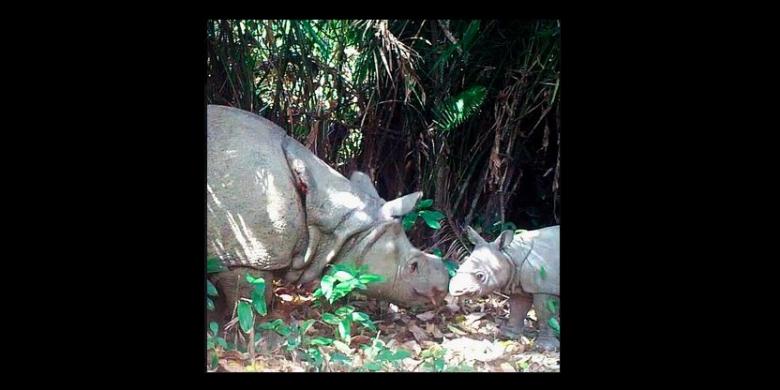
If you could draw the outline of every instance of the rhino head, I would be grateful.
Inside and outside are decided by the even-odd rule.
[[[386,202],[380,198],[369,178],[361,172],[354,172],[350,178],[356,193],[368,203],[375,206],[371,217],[375,221],[370,228],[351,238],[344,251],[337,262],[348,261],[367,266],[368,272],[384,276],[383,282],[369,284],[365,294],[374,297],[381,298],[405,307],[414,305],[425,306],[429,303],[435,305],[443,299],[447,292],[449,281],[449,276],[442,259],[423,252],[412,245],[402,227],[400,218],[413,210],[422,193],[417,192]]]
[[[484,296],[495,291],[499,291],[509,283],[514,265],[511,261],[503,252],[513,240],[514,232],[510,230],[504,230],[494,242],[487,242],[475,231],[467,225],[467,235],[470,241],[475,245],[474,249],[459,268],[456,275],[450,280],[449,291],[452,296]]]

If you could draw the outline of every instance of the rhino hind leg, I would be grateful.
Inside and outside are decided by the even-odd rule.
[[[535,294],[533,300],[533,305],[538,321],[538,326],[540,331],[534,344],[541,349],[548,351],[559,348],[560,344],[559,340],[555,336],[552,329],[548,323],[549,319],[554,315],[548,308],[548,300],[554,300],[557,304],[558,297],[554,295],[544,294]]]
[[[510,297],[510,315],[506,324],[501,327],[501,334],[506,337],[512,339],[518,339],[522,336],[522,332],[524,328],[524,321],[528,312],[532,306],[533,300],[531,296],[523,294],[515,294]]]
[[[216,300],[215,317],[221,325],[230,320],[235,314],[236,307],[240,298],[251,298],[251,294],[253,286],[246,281],[246,274],[249,274],[256,278],[261,277],[266,281],[265,296],[267,307],[271,309],[273,301],[273,273],[270,271],[263,271],[247,267],[237,267],[214,275],[211,280],[217,289],[219,295]]]

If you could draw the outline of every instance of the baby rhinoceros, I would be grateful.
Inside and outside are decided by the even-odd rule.
[[[559,347],[559,343],[547,321],[557,312],[560,293],[559,278],[559,225],[537,230],[516,232],[509,230],[503,231],[494,242],[486,242],[472,227],[467,227],[467,235],[475,247],[471,254],[458,269],[457,274],[450,280],[449,291],[452,296],[485,296],[493,292],[499,291],[510,296],[510,316],[506,325],[501,328],[501,333],[508,338],[519,338],[522,334],[525,317],[530,308],[534,307],[538,321],[540,332],[535,344],[546,350],[551,350]]]

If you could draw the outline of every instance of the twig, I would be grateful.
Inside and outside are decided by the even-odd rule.
[[[455,45],[456,50],[458,51],[460,55],[463,55],[463,52],[458,42],[449,30],[442,20],[437,20],[437,22],[440,27],[443,31],[445,35],[451,43]]]

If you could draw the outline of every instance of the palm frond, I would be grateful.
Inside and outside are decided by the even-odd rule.
[[[487,91],[484,86],[473,86],[455,97],[448,99],[440,105],[434,109],[434,123],[441,131],[449,131],[461,124],[473,114],[478,111],[484,101]]]

